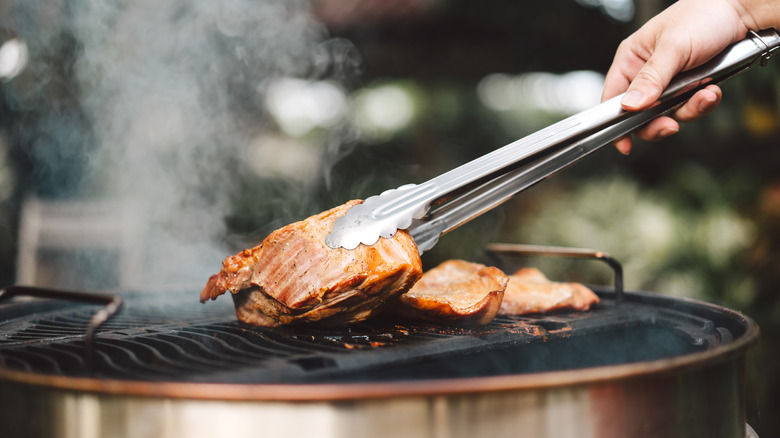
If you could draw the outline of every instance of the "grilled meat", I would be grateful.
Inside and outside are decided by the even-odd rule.
[[[522,268],[510,276],[499,311],[500,315],[519,315],[531,313],[542,313],[560,309],[588,310],[592,304],[598,303],[600,300],[596,294],[584,285],[577,283],[564,283],[550,281],[542,272],[534,268]]]
[[[374,245],[361,245],[353,250],[341,248],[333,249],[327,246],[325,239],[337,218],[344,215],[348,209],[363,201],[351,201],[345,204],[274,231],[257,247],[245,250],[224,260],[222,270],[210,278],[200,295],[201,303],[231,291],[239,321],[264,326],[275,326],[298,323],[313,322],[332,325],[361,321],[369,317],[386,302],[407,291],[422,276],[422,265],[416,245],[409,234],[400,230],[391,238],[381,239]]]
[[[407,292],[401,295],[396,304],[395,311],[409,318],[440,322],[448,322],[464,325],[479,325],[489,323],[494,317],[499,308],[508,279],[505,273],[497,268],[460,260],[449,260],[426,272],[419,281]]]

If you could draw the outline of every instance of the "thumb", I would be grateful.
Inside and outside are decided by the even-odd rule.
[[[635,111],[645,109],[653,105],[658,99],[675,74],[679,72],[682,68],[679,61],[680,58],[675,59],[675,56],[666,56],[662,53],[656,52],[639,71],[630,84],[625,94],[621,99],[621,104],[623,108],[629,111]]]

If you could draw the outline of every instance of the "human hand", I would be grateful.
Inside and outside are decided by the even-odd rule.
[[[625,110],[632,111],[646,109],[656,102],[673,77],[679,72],[693,68],[706,62],[732,43],[744,38],[749,30],[758,30],[758,25],[745,10],[742,3],[749,3],[754,0],[744,0],[741,4],[736,0],[679,0],[647,23],[621,43],[606,77],[602,97],[602,101],[626,92],[620,103]],[[695,120],[714,110],[720,102],[722,94],[719,87],[711,84],[693,95],[691,99],[668,116],[660,117],[652,121],[634,134],[645,141],[659,140],[679,131],[679,122],[687,122]],[[631,138],[627,136],[614,143],[619,151],[627,155],[631,149]]]

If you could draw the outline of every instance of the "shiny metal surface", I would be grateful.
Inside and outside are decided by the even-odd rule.
[[[511,381],[487,383],[479,390],[461,392],[459,382],[445,382],[450,388],[440,387],[441,391],[425,394],[402,384],[410,393],[361,395],[334,391],[339,397],[331,400],[315,389],[301,400],[286,400],[282,394],[289,389],[301,395],[311,388],[235,388],[242,396],[224,400],[212,399],[226,394],[223,388],[189,386],[190,390],[175,397],[129,395],[121,392],[72,390],[2,381],[0,391],[3,395],[0,429],[5,436],[80,438],[103,437],[138,437],[235,438],[265,436],[280,437],[476,437],[628,437],[683,437],[732,438],[745,436],[744,399],[742,384],[744,369],[741,357],[733,357],[686,370],[645,374],[637,367],[635,376],[605,376],[600,379],[544,387],[546,376],[542,376],[541,385],[513,386]]]
[[[688,437],[727,438],[756,436],[745,423],[744,361],[746,352],[757,340],[760,332],[755,322],[740,313],[717,305],[641,292],[623,293],[620,265],[602,251],[510,244],[491,244],[489,253],[510,258],[524,253],[598,259],[615,268],[615,295],[592,314],[615,313],[625,325],[635,324],[640,314],[702,348],[642,360],[610,361],[603,365],[586,365],[584,355],[622,355],[629,344],[604,350],[598,344],[583,342],[582,331],[597,326],[583,313],[571,314],[571,325],[559,324],[539,332],[543,338],[532,355],[535,362],[545,364],[542,355],[555,356],[562,342],[573,341],[583,350],[564,368],[540,367],[541,371],[506,372],[527,357],[500,354],[502,372],[450,377],[438,366],[433,374],[362,380],[267,381],[260,383],[251,379],[207,380],[180,379],[170,374],[110,374],[108,368],[95,367],[92,371],[75,370],[54,374],[12,365],[13,355],[0,353],[0,436],[72,438],[111,437],[207,438],[280,437],[483,437]],[[131,335],[172,338],[181,317],[183,325],[205,336],[204,346],[218,342],[219,331],[204,330],[202,315],[185,312],[180,316],[164,307],[162,298],[152,295],[153,308],[164,317],[159,327],[153,314],[142,312],[143,325],[137,326],[118,316],[98,336],[106,345],[119,341],[143,346],[141,337],[134,340]],[[45,343],[61,350],[71,335],[34,321],[12,321],[10,331],[0,332],[0,339],[13,343],[17,333],[24,334],[24,346],[34,345],[37,356],[43,357]],[[49,309],[40,313],[82,326],[69,310],[61,312]],[[211,358],[204,349],[193,349],[188,356],[193,363]],[[638,348],[649,350],[663,338],[651,337]],[[522,337],[517,325],[500,329],[508,335]],[[481,361],[488,358],[485,349],[468,353]],[[627,331],[622,336],[632,345],[642,342]],[[162,362],[171,357],[161,354],[147,360]],[[444,359],[450,367],[458,358],[450,354]],[[133,310],[134,300],[127,299],[126,311]],[[184,307],[178,297],[170,296],[179,308]],[[211,315],[207,320],[222,321],[223,316]],[[563,324],[567,315],[552,316]],[[643,306],[657,312],[638,312]],[[51,338],[66,340],[61,346]],[[435,354],[426,347],[426,357]],[[466,337],[455,332],[446,336]],[[488,331],[478,339],[491,337]]]
[[[774,50],[780,47],[780,36],[773,29],[750,35],[745,39],[732,45],[706,64],[677,76],[662,95],[658,105],[644,111],[630,113],[621,109],[620,95],[592,108],[572,116],[419,185],[406,185],[367,199],[364,203],[351,208],[346,215],[337,220],[325,243],[332,247],[354,248],[361,243],[373,244],[381,237],[390,237],[399,229],[409,229],[421,253],[435,245],[440,236],[504,202],[517,193],[569,166],[618,138],[631,132],[689,99],[696,91],[710,84],[719,83],[757,64],[764,64]]]
[[[711,304],[647,294],[628,293],[626,299],[648,299],[665,308],[716,317],[717,325],[727,327],[733,337],[702,351],[654,360],[567,370],[481,377],[346,383],[258,384],[177,382],[162,380],[123,380],[94,377],[72,377],[11,370],[0,366],[0,436],[51,437],[239,437],[262,436],[375,437],[394,436],[417,437],[516,436],[553,437],[745,437],[744,354],[758,338],[758,326],[740,313]]]

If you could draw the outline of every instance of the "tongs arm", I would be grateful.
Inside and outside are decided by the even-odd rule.
[[[440,236],[502,203],[520,191],[571,165],[605,145],[627,134],[688,100],[698,90],[710,84],[716,84],[768,58],[771,52],[780,47],[780,36],[773,29],[752,34],[745,39],[732,45],[704,65],[676,76],[667,88],[656,105],[649,109],[637,112],[626,112],[621,108],[619,96],[561,121],[421,184],[404,186],[367,199],[364,203],[351,208],[345,216],[337,220],[326,241],[329,246],[353,248],[361,243],[372,244],[380,237],[390,237],[399,229],[409,229],[421,253],[434,245]]]
[[[530,164],[515,167],[509,166],[502,168],[495,178],[487,181],[433,208],[423,217],[414,221],[409,229],[421,252],[434,246],[439,237],[504,202],[516,194],[572,165],[604,146],[634,131],[654,119],[673,110],[690,99],[696,92],[710,84],[717,84],[749,68],[759,62],[764,63],[780,45],[780,37],[773,29],[752,34],[701,67],[679,74],[664,92],[656,105],[644,111],[630,112],[620,111],[622,116],[613,117],[612,124],[582,138],[572,140],[566,139],[550,145],[533,157]],[[595,108],[612,108],[620,103],[621,94]],[[602,110],[597,114],[609,114],[610,110]]]

